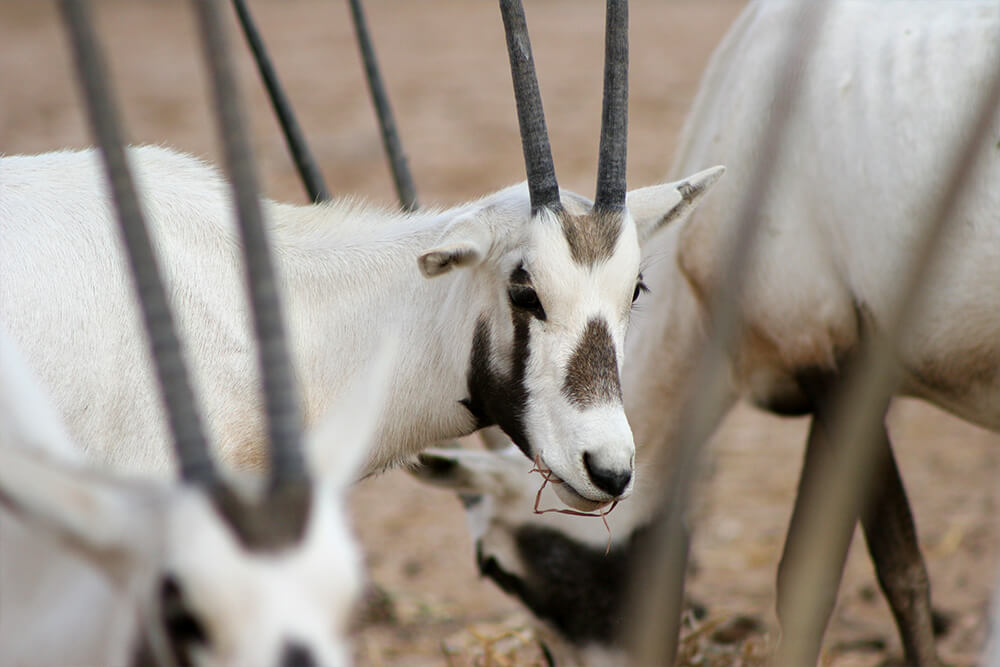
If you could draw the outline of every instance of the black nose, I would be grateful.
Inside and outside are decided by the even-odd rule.
[[[316,662],[310,649],[296,641],[288,641],[285,645],[279,663],[281,667],[316,667],[318,663]]]
[[[631,480],[632,474],[631,469],[621,470],[610,470],[602,468],[595,463],[589,452],[585,452],[583,456],[584,465],[593,483],[601,490],[614,497],[620,496]]]

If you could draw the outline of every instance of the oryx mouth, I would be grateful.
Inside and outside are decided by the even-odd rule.
[[[612,510],[618,501],[613,499],[601,501],[596,501],[586,497],[578,492],[567,482],[563,480],[544,464],[540,455],[536,454],[534,458],[534,467],[528,472],[533,473],[537,472],[542,476],[543,481],[536,495],[534,507],[534,512],[540,514],[551,512],[557,512],[580,516],[604,516]],[[554,489],[562,502],[575,509],[569,510],[556,508],[544,509],[539,508],[542,492],[548,483],[554,484]],[[600,509],[612,505],[607,511],[601,513]]]
[[[606,516],[611,513],[618,504],[618,499],[601,503],[584,498],[569,485],[553,473],[550,469],[543,466],[540,455],[535,455],[535,465],[528,473],[538,472],[542,476],[543,481],[536,495],[533,511],[537,514],[542,514],[552,512],[576,516],[593,517],[600,517],[608,533],[608,539],[605,552],[605,556],[610,552],[613,536]],[[565,504],[579,508],[576,510],[556,508],[543,509],[539,508],[542,493],[547,483],[553,483],[557,493]],[[610,505],[605,512],[601,508]]]

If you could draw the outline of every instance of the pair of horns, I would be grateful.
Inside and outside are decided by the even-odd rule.
[[[211,455],[183,358],[166,295],[128,165],[118,116],[86,3],[79,0],[61,0],[60,9],[69,34],[92,128],[104,157],[104,164],[151,346],[182,478],[186,481],[207,486],[222,485]],[[212,75],[227,162],[233,183],[264,388],[271,457],[271,491],[302,481],[306,475],[301,446],[301,426],[290,361],[284,336],[274,278],[246,136],[237,101],[234,78],[226,49],[220,12],[215,0],[195,0],[205,49]]]
[[[545,208],[557,211],[560,207],[559,191],[537,81],[524,12],[521,0],[500,0],[515,94],[532,209],[536,211]],[[625,204],[626,176],[628,70],[628,0],[607,0],[604,85],[597,185],[593,209],[603,211],[623,209]]]

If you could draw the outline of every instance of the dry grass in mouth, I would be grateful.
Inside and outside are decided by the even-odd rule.
[[[608,533],[608,539],[605,554],[609,553],[612,541],[612,533],[606,517],[618,505],[618,500],[613,501],[607,509],[596,512],[585,512],[569,509],[552,508],[544,509],[539,509],[542,492],[548,483],[563,484],[564,482],[552,473],[550,469],[543,467],[540,457],[537,453],[534,459],[534,466],[528,473],[539,473],[542,477],[543,481],[536,495],[533,510],[535,514],[541,514],[554,512],[573,516],[592,517],[600,517]]]

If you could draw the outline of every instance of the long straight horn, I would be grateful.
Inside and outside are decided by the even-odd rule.
[[[505,31],[514,89],[531,202],[532,212],[545,208],[555,210],[560,208],[559,190],[554,167],[534,65],[523,7],[520,0],[499,0]]]
[[[71,41],[77,71],[94,134],[103,154],[104,164],[149,338],[183,480],[209,485],[218,479],[207,445],[165,293],[126,159],[118,116],[86,3],[81,0],[62,0],[60,7]]]
[[[301,481],[306,475],[302,451],[302,429],[293,371],[287,348],[277,291],[277,284],[266,234],[251,153],[241,109],[239,94],[218,0],[193,0],[198,18],[203,48],[211,76],[212,89],[228,171],[232,181],[254,327],[258,344],[259,366],[263,383],[271,459],[271,490],[287,482]]]
[[[601,136],[600,140],[597,184],[594,207],[598,210],[619,210],[625,207],[628,101],[628,0],[607,0],[606,21],[605,65]]]

